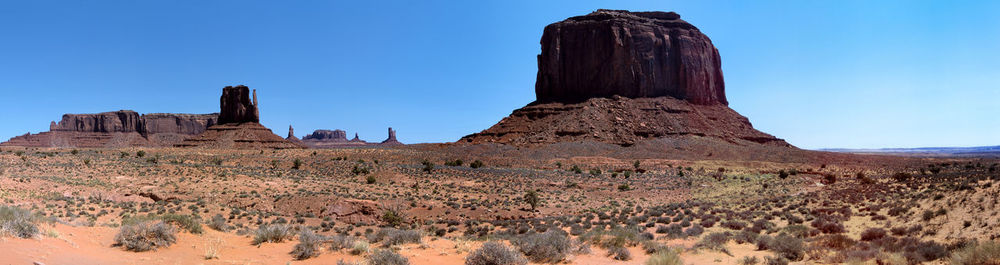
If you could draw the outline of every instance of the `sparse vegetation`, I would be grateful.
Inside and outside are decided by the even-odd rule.
[[[527,259],[522,254],[511,248],[501,243],[492,241],[485,243],[478,249],[469,254],[466,258],[465,265],[523,265],[527,264]]]
[[[140,252],[152,250],[159,248],[164,248],[169,246],[176,242],[176,231],[173,227],[162,221],[146,221],[146,222],[124,225],[120,228],[118,234],[114,237],[115,246],[120,246],[127,250],[131,251]]]

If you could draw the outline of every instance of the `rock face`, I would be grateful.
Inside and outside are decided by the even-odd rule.
[[[27,134],[13,138],[1,144],[7,146],[50,147],[86,147],[171,146],[184,139],[203,132],[210,126],[216,124],[219,114],[189,114],[157,113],[141,115],[135,111],[127,110],[91,114],[64,114],[62,118],[58,123],[54,121],[50,123],[50,131],[37,134]]]
[[[269,129],[259,123],[259,115],[257,107],[257,100],[256,91],[254,89],[252,103],[250,99],[250,89],[245,86],[228,86],[223,88],[223,92],[220,102],[220,110],[218,124],[209,127],[202,133],[195,137],[189,138],[176,145],[178,147],[190,147],[236,149],[283,149],[306,148],[301,144],[290,141],[275,134]]]
[[[752,146],[765,145],[777,148],[792,147],[785,141],[754,129],[748,119],[728,107],[721,70],[719,54],[707,36],[672,12],[632,12],[617,10],[599,10],[588,15],[569,18],[546,27],[541,41],[542,52],[538,57],[538,71],[535,90],[537,100],[511,114],[489,129],[462,138],[459,142],[472,144],[495,143],[527,147],[573,142],[595,142],[630,146],[656,139],[677,142]]]
[[[256,90],[253,90],[253,96],[251,102],[250,89],[242,85],[237,86],[227,86],[223,88],[223,93],[220,99],[221,111],[219,115],[219,124],[254,122],[259,124],[259,112],[257,106],[257,99]]]
[[[541,53],[538,57],[538,70],[535,90],[538,102],[578,103],[594,97],[610,97],[616,95],[629,98],[658,97],[667,96],[703,105],[719,104],[727,105],[719,53],[709,38],[674,12],[631,12],[619,10],[599,10],[587,15],[574,17],[546,26],[541,41]]]

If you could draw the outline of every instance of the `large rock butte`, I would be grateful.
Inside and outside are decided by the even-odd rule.
[[[670,139],[695,143],[706,136],[728,145],[768,145],[782,148],[791,146],[783,140],[754,129],[747,118],[729,108],[725,93],[719,54],[707,36],[672,12],[633,12],[618,10],[599,10],[587,15],[574,17],[546,26],[542,37],[535,91],[537,100],[511,114],[492,127],[481,132],[463,137],[459,142],[476,144],[497,143],[518,146],[535,146],[569,142],[596,142],[630,146],[652,139]]]
[[[576,103],[592,98],[618,96],[633,98],[668,96],[698,104],[727,104],[719,54],[709,38],[674,12],[631,12],[619,10],[599,10],[587,15],[574,17],[546,26],[541,41],[541,53],[538,57],[538,70],[535,90],[538,102]]]
[[[0,145],[9,146],[44,147],[113,147],[144,146],[154,147],[159,146],[171,146],[187,138],[204,132],[206,128],[217,123],[218,114],[185,114],[163,113],[141,114],[128,110],[91,114],[64,114],[58,123],[54,121],[50,123],[50,131],[36,134],[27,134],[15,137]]]
[[[220,111],[218,124],[209,127],[202,133],[195,137],[185,139],[175,146],[180,147],[189,147],[235,149],[260,149],[264,148],[275,149],[287,149],[306,148],[302,144],[285,139],[275,134],[269,129],[259,123],[259,117],[256,90],[253,91],[252,103],[250,97],[250,89],[245,86],[228,86],[223,89],[220,105]]]
[[[250,95],[250,90],[247,86],[241,85],[236,86],[227,86],[223,88],[223,93],[220,99],[220,105],[221,111],[219,115],[219,124],[254,122],[259,124],[259,112],[257,104],[257,97],[256,90],[253,90],[252,102]]]

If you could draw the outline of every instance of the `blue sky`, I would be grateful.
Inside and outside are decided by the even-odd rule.
[[[545,25],[601,8],[675,11],[709,36],[720,51],[730,106],[750,119],[755,127],[804,148],[840,147],[853,148],[1000,145],[1000,15],[999,1],[660,1],[87,1],[0,1],[0,139],[47,130],[49,121],[58,120],[63,113],[86,113],[130,109],[140,112],[216,113],[222,86],[244,84],[258,90],[262,122],[283,137],[290,123],[300,136],[317,129],[343,129],[372,141],[384,140],[387,126],[395,127],[402,142],[447,142],[489,127],[532,100],[539,40]]]

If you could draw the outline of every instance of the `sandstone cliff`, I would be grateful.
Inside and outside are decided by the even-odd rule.
[[[538,71],[536,83],[537,102],[555,102],[574,103],[597,97],[610,97],[616,95],[632,98],[668,96],[699,104],[728,104],[725,94],[719,54],[709,38],[674,12],[632,12],[617,10],[599,10],[587,15],[574,17],[546,26],[541,41],[541,53],[538,57]]]

